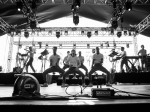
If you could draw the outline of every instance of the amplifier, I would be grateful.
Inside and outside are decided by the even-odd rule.
[[[101,97],[104,96],[114,96],[114,90],[109,88],[92,88],[91,91],[91,96],[95,98]]]

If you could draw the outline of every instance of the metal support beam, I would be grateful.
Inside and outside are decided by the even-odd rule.
[[[140,33],[142,32],[150,26],[150,13],[146,18],[141,21],[136,27],[136,28],[139,34]]]

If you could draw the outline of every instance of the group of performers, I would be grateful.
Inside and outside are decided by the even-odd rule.
[[[72,49],[70,54],[70,51],[67,51],[67,56],[64,58],[63,63],[64,65],[62,69],[59,65],[59,62],[61,57],[57,54],[57,47],[53,47],[53,53],[50,57],[49,59],[50,63],[50,67],[43,72],[42,74],[44,82],[45,83],[41,86],[44,87],[48,87],[47,78],[46,80],[48,73],[57,72],[61,73],[60,74],[60,77],[62,77],[63,83],[62,82],[62,87],[64,87],[68,86],[66,83],[66,78],[69,74],[74,73],[75,73],[81,76],[82,78],[82,86],[85,86],[85,77],[88,77],[90,81],[90,84],[87,86],[91,87],[92,85],[92,75],[94,72],[99,70],[105,73],[106,75],[106,85],[110,86],[113,81],[111,74],[103,65],[103,61],[104,57],[102,53],[100,53],[100,51],[99,47],[96,47],[95,52],[96,53],[93,53],[91,69],[88,73],[88,70],[84,64],[84,58],[82,55],[81,51],[79,51],[79,56],[77,56],[76,51],[75,49]],[[120,59],[121,64],[120,65],[120,69],[122,73],[123,71],[123,66],[126,65],[127,70],[129,73],[130,68],[128,64],[127,59],[125,58],[127,55],[124,47],[121,47],[121,52],[117,54],[117,56],[116,60]],[[147,52],[144,48],[144,45],[141,45],[141,49],[138,53],[138,55],[143,57],[141,60],[141,65],[142,70],[146,69],[147,71],[147,59],[146,61]],[[28,74],[28,67],[29,65],[35,74],[35,70],[32,64],[35,51],[34,51],[32,47],[29,47],[29,50],[26,55],[30,56],[29,57],[29,59],[26,65],[26,71]],[[83,72],[78,69],[81,68],[85,70],[85,75]],[[68,70],[66,71],[64,70],[68,68]],[[115,52],[115,49],[112,51]]]

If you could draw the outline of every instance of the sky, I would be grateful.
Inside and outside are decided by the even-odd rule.
[[[65,18],[55,19],[57,20],[52,20],[48,22],[38,25],[38,27],[106,27],[109,25],[101,22],[90,19],[84,18],[85,17],[80,17],[80,21],[78,25],[74,25],[73,21],[71,17],[63,17]],[[71,37],[67,36],[69,37],[61,37],[58,39],[55,37],[48,38],[40,37],[28,37],[30,38],[21,37],[21,41],[32,41],[34,38],[35,42],[36,40],[41,41],[45,40],[46,41],[52,41],[50,40],[59,41],[80,41],[96,41],[94,40],[101,41],[113,41],[115,38],[115,41],[131,41],[134,39],[131,37],[127,36],[123,36],[120,38],[116,37],[118,36],[109,37],[105,37],[99,36],[101,37],[96,37],[92,36],[90,39],[86,37],[78,38],[78,39],[75,37]],[[0,53],[1,51],[0,60],[0,67],[1,65],[4,69],[5,72],[6,70],[6,65],[8,54],[8,49],[9,37],[6,35],[2,36],[1,35],[0,42]],[[150,43],[149,45],[150,38],[142,35],[138,35],[137,37],[138,49],[139,50],[141,45],[144,44],[148,54],[149,52],[150,54],[150,49],[147,48],[150,48]],[[35,59],[34,65],[37,71],[40,71],[41,67],[41,66],[38,66],[36,67],[37,64],[35,62],[37,62],[41,65],[41,61],[38,60],[38,57],[42,51],[43,50],[37,49],[37,54],[35,55]],[[17,46],[14,46],[13,49],[13,56],[12,63],[13,63],[11,68],[12,70],[15,65],[15,59],[17,50]],[[106,55],[105,63],[104,66],[107,67],[109,62],[108,62],[109,60],[107,56],[107,55],[109,52],[109,50],[103,49],[100,51],[105,54],[103,55]],[[133,55],[134,51],[134,48],[132,44],[130,47],[131,48],[126,49],[128,55]],[[62,49],[58,51],[62,58],[63,59],[66,54],[67,50],[68,49]],[[86,50],[80,49],[87,58],[88,56],[88,54],[92,51],[90,50]],[[16,37],[15,39],[17,42],[18,38],[18,37]],[[48,62],[47,64],[47,68],[49,66]],[[89,62],[85,62],[86,65]],[[52,52],[51,50],[48,51]],[[77,52],[79,51],[78,49]],[[24,45],[23,47],[25,47]]]

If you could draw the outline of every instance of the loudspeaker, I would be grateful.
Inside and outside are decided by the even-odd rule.
[[[29,74],[25,74],[21,75],[18,75],[16,80],[14,84],[14,90],[12,94],[12,96],[17,96],[23,93],[27,93],[32,95],[37,94],[35,95],[40,95],[40,88],[38,80],[33,76]]]
[[[114,82],[125,83],[150,83],[150,79],[149,81],[150,77],[150,74],[149,76],[150,72],[143,72],[141,73],[115,73],[114,80]]]

